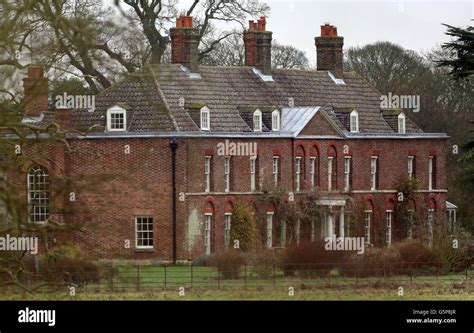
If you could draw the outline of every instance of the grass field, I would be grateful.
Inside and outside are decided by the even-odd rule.
[[[406,275],[379,277],[343,277],[334,272],[323,277],[302,277],[296,276],[288,277],[279,271],[271,272],[270,276],[262,278],[250,269],[241,270],[239,279],[224,280],[213,267],[196,267],[184,266],[178,267],[122,266],[110,271],[105,271],[101,282],[76,287],[76,295],[70,296],[69,285],[53,289],[49,288],[39,289],[34,295],[15,289],[0,291],[0,299],[66,300],[74,299],[79,300],[474,300],[473,271],[461,274],[435,275]],[[289,294],[290,287],[294,289],[294,295]],[[400,287],[403,287],[403,295],[399,295]]]

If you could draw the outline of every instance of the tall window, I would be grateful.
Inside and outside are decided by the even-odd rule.
[[[201,108],[200,113],[200,124],[201,130],[204,130],[209,131],[210,129],[210,111],[208,107],[205,106]]]
[[[403,134],[407,133],[406,132],[406,118],[404,114],[402,113],[401,112],[398,116],[398,133]]]
[[[372,214],[372,210],[366,210],[365,213],[365,232],[364,234],[365,238],[365,242],[366,244],[370,244],[371,242],[371,226]]]
[[[355,110],[353,110],[350,114],[350,131],[353,132],[359,132],[359,121],[358,112]]]
[[[286,245],[287,234],[286,232],[287,230],[286,225],[286,221],[282,220],[280,223],[280,244],[282,247]]]
[[[371,170],[370,168],[371,176],[371,190],[376,190],[377,188],[377,182],[378,164],[378,157],[376,156],[372,156],[371,159]]]
[[[211,165],[212,157],[210,156],[206,156],[205,159],[205,182],[205,192],[210,192],[211,190]]]
[[[107,111],[107,130],[110,131],[125,131],[126,129],[126,110],[120,107],[116,106],[115,107],[109,108]]]
[[[350,156],[346,156],[345,158],[344,156],[344,189],[345,191],[349,191],[350,190],[351,182],[351,158]]]
[[[49,217],[50,186],[49,177],[47,170],[39,166],[34,166],[29,169],[27,178],[28,198],[29,217],[29,221],[33,223],[43,223],[47,221]]]
[[[301,187],[301,164],[302,158],[300,157],[296,157],[295,160],[295,189],[296,191],[300,191]]]
[[[280,129],[280,113],[278,110],[274,110],[272,113],[272,131],[279,131]]]
[[[266,225],[266,244],[267,248],[272,248],[273,244],[273,212],[267,212]]]
[[[279,176],[279,157],[277,156],[273,156],[272,163],[272,167],[273,181],[275,186],[278,186]]]
[[[408,177],[410,178],[414,178],[415,176],[415,156],[408,156]]]
[[[205,254],[210,256],[211,252],[211,234],[212,218],[212,214],[210,213],[206,213],[205,215],[204,228],[204,242]]]
[[[299,244],[300,243],[301,235],[301,224],[300,220],[297,220],[296,223],[296,244]]]
[[[225,213],[224,220],[224,243],[226,248],[228,248],[230,243],[230,238],[231,220],[232,214],[230,213]]]
[[[232,158],[228,157],[225,157],[224,160],[224,165],[225,189],[224,187],[225,192],[229,192],[230,190],[230,181],[231,183],[230,174],[231,170],[230,159]]]
[[[135,233],[136,245],[136,249],[152,249],[154,245],[153,238],[153,217],[139,216],[135,218],[135,227],[136,235]]]
[[[392,239],[392,223],[393,211],[389,210],[387,210],[385,214],[386,220],[386,243],[387,245],[391,245]]]
[[[436,187],[436,156],[429,156],[428,165],[428,186],[429,190],[435,189]]]
[[[313,189],[316,185],[317,187],[317,158],[315,157],[310,157],[310,178],[311,186]]]
[[[253,115],[253,119],[254,131],[262,131],[262,114],[260,110],[256,110]]]
[[[328,157],[328,190],[329,192],[332,191],[333,179],[333,170],[334,158],[332,157]]]
[[[257,160],[257,156],[251,156],[250,159],[250,183],[251,191],[255,191],[256,189],[256,182],[257,182],[256,178],[257,166],[256,168]]]

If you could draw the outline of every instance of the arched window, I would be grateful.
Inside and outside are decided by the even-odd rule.
[[[272,113],[272,131],[279,131],[280,129],[280,113],[278,110],[274,110]]]
[[[406,118],[403,112],[398,115],[398,133],[403,134],[407,133],[406,132]]]
[[[254,113],[253,115],[253,119],[254,131],[262,131],[262,115],[261,111],[257,109]]]
[[[210,131],[210,111],[208,107],[205,106],[201,108],[200,113],[200,124],[201,130],[205,130]]]
[[[43,223],[47,221],[49,217],[49,211],[50,189],[49,176],[47,170],[40,166],[35,165],[29,169],[27,178],[28,196],[28,205],[29,221],[33,223]]]
[[[353,110],[350,114],[350,132],[359,132],[359,121],[358,112],[355,110]]]

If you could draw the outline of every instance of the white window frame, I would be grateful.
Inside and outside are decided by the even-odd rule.
[[[127,127],[127,120],[126,111],[125,109],[118,106],[114,106],[108,109],[107,110],[106,118],[107,124],[107,131],[110,132],[115,132],[126,131]],[[112,128],[112,117],[113,115],[117,115],[119,114],[123,116],[123,127],[121,128]]]
[[[154,218],[151,216],[136,216],[135,219],[135,245],[136,249],[153,249],[154,247]],[[142,228],[139,229],[139,221],[143,219],[151,220],[151,224],[149,221],[146,222],[147,228],[146,230]],[[152,245],[139,245],[139,240],[147,241],[145,243],[150,244],[150,240]],[[149,228],[150,223],[151,225],[151,231]],[[146,238],[142,235],[144,235],[146,234]],[[150,236],[151,233],[151,238]]]
[[[228,248],[230,243],[230,235],[231,223],[232,213],[225,213],[224,218],[224,240],[225,248]]]
[[[328,192],[331,192],[332,190],[332,185],[333,169],[334,165],[333,160],[334,162],[334,157],[328,157]]]
[[[230,182],[231,164],[231,157],[229,156],[225,156],[224,159],[224,191],[226,192],[230,192],[230,188],[231,186]]]
[[[415,156],[411,155],[409,156],[408,157],[408,166],[407,164],[408,170],[408,178],[413,178],[414,176],[414,172]]]
[[[205,168],[204,172],[205,176],[205,192],[210,192],[211,188],[211,172],[212,156],[205,156],[205,164],[204,168]]]
[[[200,109],[200,126],[201,130],[210,131],[210,109],[207,107],[205,106]]]
[[[392,242],[392,230],[393,214],[393,210],[386,210],[385,214],[386,226],[386,244],[390,246]]]
[[[355,110],[353,110],[350,114],[350,132],[359,132],[359,119],[358,112]]]
[[[345,156],[344,159],[344,191],[349,191],[350,189],[350,181],[351,163],[352,161],[351,156]]]
[[[205,213],[204,218],[204,250],[206,255],[210,255],[211,253],[211,242],[212,242],[211,238],[212,232],[211,234],[212,224],[212,220],[213,214],[211,213]]]
[[[272,161],[272,172],[274,184],[276,186],[278,186],[279,170],[279,156],[273,156]]]
[[[250,188],[252,192],[256,190],[256,164],[257,156],[251,156],[250,159]]]
[[[297,191],[297,192],[301,190],[301,169],[302,157],[296,157],[295,160],[295,191]]]
[[[431,190],[433,189],[433,174],[434,160],[434,156],[430,155],[428,161],[428,189]]]
[[[258,108],[253,114],[253,128],[255,132],[261,132],[262,130],[262,113]]]
[[[365,242],[366,244],[370,244],[371,242],[371,232],[372,214],[372,210],[365,210],[364,213],[364,232]]]
[[[49,213],[50,205],[50,183],[48,170],[38,165],[34,165],[29,169],[27,174],[28,216],[28,220],[30,223],[41,224],[45,223],[49,219],[50,211]]]
[[[377,182],[378,156],[371,156],[370,168],[371,180],[371,190],[373,191],[377,190]]]
[[[280,111],[275,109],[272,113],[272,131],[280,131]]]
[[[273,221],[274,213],[272,212],[267,212],[266,219],[266,244],[267,248],[272,248],[273,246]]]
[[[310,157],[310,178],[311,186],[313,189],[316,185],[316,167],[317,169],[316,162],[316,157]]]
[[[406,132],[406,117],[403,112],[398,115],[398,133],[403,134],[407,133]]]

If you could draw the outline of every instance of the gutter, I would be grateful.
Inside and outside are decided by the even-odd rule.
[[[176,152],[178,145],[176,140],[177,139],[173,137],[170,141],[169,145],[171,150],[172,158],[172,175],[171,173],[172,179],[172,252],[173,264],[176,264],[177,260],[177,222],[176,199]]]

